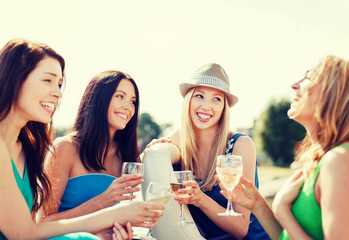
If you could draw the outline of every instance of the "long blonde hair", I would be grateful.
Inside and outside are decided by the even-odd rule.
[[[181,135],[180,133],[181,143],[181,151],[182,165],[184,169],[193,171],[195,174],[197,179],[200,179],[200,167],[201,169],[200,161],[197,154],[198,150],[197,140],[194,131],[192,121],[190,115],[190,102],[194,92],[195,88],[189,90],[184,98],[182,112]],[[212,159],[212,165],[208,172],[207,178],[206,178],[201,186],[200,186],[203,191],[211,190],[216,182],[214,178],[215,172],[216,158],[218,155],[225,154],[226,147],[229,135],[229,119],[230,117],[227,99],[225,97],[225,104],[221,118],[219,121],[214,143],[217,143],[212,146],[210,153],[210,159]]]
[[[314,117],[315,121],[315,132],[317,141],[313,142],[308,132],[307,135],[300,146],[297,154],[296,159],[300,164],[300,166],[306,166],[316,165],[326,152],[348,140],[349,140],[349,62],[341,58],[334,56],[326,56],[314,70],[314,74],[311,78],[312,84],[309,90],[309,95],[314,91],[315,87],[321,84],[320,95],[316,105]],[[304,100],[303,97],[301,103],[303,103],[306,101],[306,95]],[[298,111],[299,112],[302,104],[300,104]]]

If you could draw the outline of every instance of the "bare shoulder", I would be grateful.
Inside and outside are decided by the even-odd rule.
[[[254,143],[251,137],[247,136],[248,135],[243,135],[238,138],[234,146],[234,148],[232,154],[241,155],[245,164],[247,164],[251,166],[254,166],[256,161],[256,151]]]
[[[250,149],[254,149],[255,147],[254,143],[252,139],[252,138],[247,135],[242,135],[244,136],[240,136],[237,140],[235,144],[236,148]]]
[[[54,140],[54,144],[55,148],[61,148],[66,149],[75,148],[74,139],[73,135],[64,135],[66,136],[59,137]]]
[[[347,147],[340,146],[333,149],[326,153],[323,157],[323,161],[322,165],[321,172],[326,172],[334,174],[340,174],[342,173],[346,175],[349,175],[349,148]]]
[[[54,142],[54,148],[52,152],[48,154],[46,164],[47,167],[52,167],[52,165],[54,165],[56,169],[61,167],[67,169],[71,169],[77,159],[79,159],[78,156],[79,155],[76,149],[72,136],[68,135],[66,136],[60,137],[55,139]]]

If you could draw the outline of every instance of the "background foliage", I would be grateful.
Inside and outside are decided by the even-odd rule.
[[[300,142],[305,136],[305,129],[295,121],[288,118],[287,113],[290,106],[290,101],[286,99],[277,100],[273,99],[269,104],[266,109],[255,123],[254,128],[254,140],[259,146],[259,150],[257,147],[257,152],[264,152],[269,155],[275,165],[280,166],[288,166],[294,161],[294,151],[296,144]]]

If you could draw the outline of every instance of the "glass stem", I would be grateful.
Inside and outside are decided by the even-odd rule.
[[[183,222],[185,221],[183,211],[183,204],[180,204],[180,221]]]
[[[152,228],[150,228],[147,235],[150,237],[152,237]]]
[[[133,193],[130,193],[131,196],[133,196]],[[130,199],[129,202],[132,202],[132,199]]]
[[[228,195],[228,202],[226,212],[233,212],[232,203],[231,199],[232,191],[227,191]]]

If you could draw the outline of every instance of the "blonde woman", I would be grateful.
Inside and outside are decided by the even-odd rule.
[[[297,164],[300,168],[284,185],[274,199],[272,211],[250,181],[242,177],[233,200],[252,211],[259,220],[272,239],[347,239],[349,234],[349,208],[348,204],[349,192],[349,72],[349,61],[335,56],[327,56],[314,68],[306,72],[305,77],[293,84],[292,88],[295,92],[293,102],[288,112],[288,116],[303,125],[307,129],[307,134],[300,147],[296,156]]]
[[[242,214],[242,216],[220,216],[216,214],[224,212],[228,202],[220,192],[220,188],[216,182],[214,177],[216,173],[216,159],[218,155],[227,154],[236,154],[242,156],[243,162],[244,176],[258,185],[258,180],[256,169],[256,152],[252,139],[245,135],[230,131],[229,126],[230,118],[229,108],[235,105],[239,99],[229,91],[229,79],[224,69],[219,64],[211,63],[203,66],[197,70],[191,80],[180,85],[180,91],[184,99],[182,113],[182,127],[169,136],[170,143],[164,143],[164,149],[166,144],[174,170],[190,170],[194,173],[196,181],[184,183],[188,186],[192,186],[191,190],[183,190],[183,193],[188,193],[190,197],[174,197],[181,204],[187,204],[191,214],[201,235],[206,239],[242,239],[247,235],[246,239],[250,238],[257,239],[268,239],[264,231],[254,217],[250,216],[250,210],[234,204],[234,209]],[[149,152],[154,145],[161,153],[161,144],[150,145]],[[144,157],[148,154],[147,150]]]

